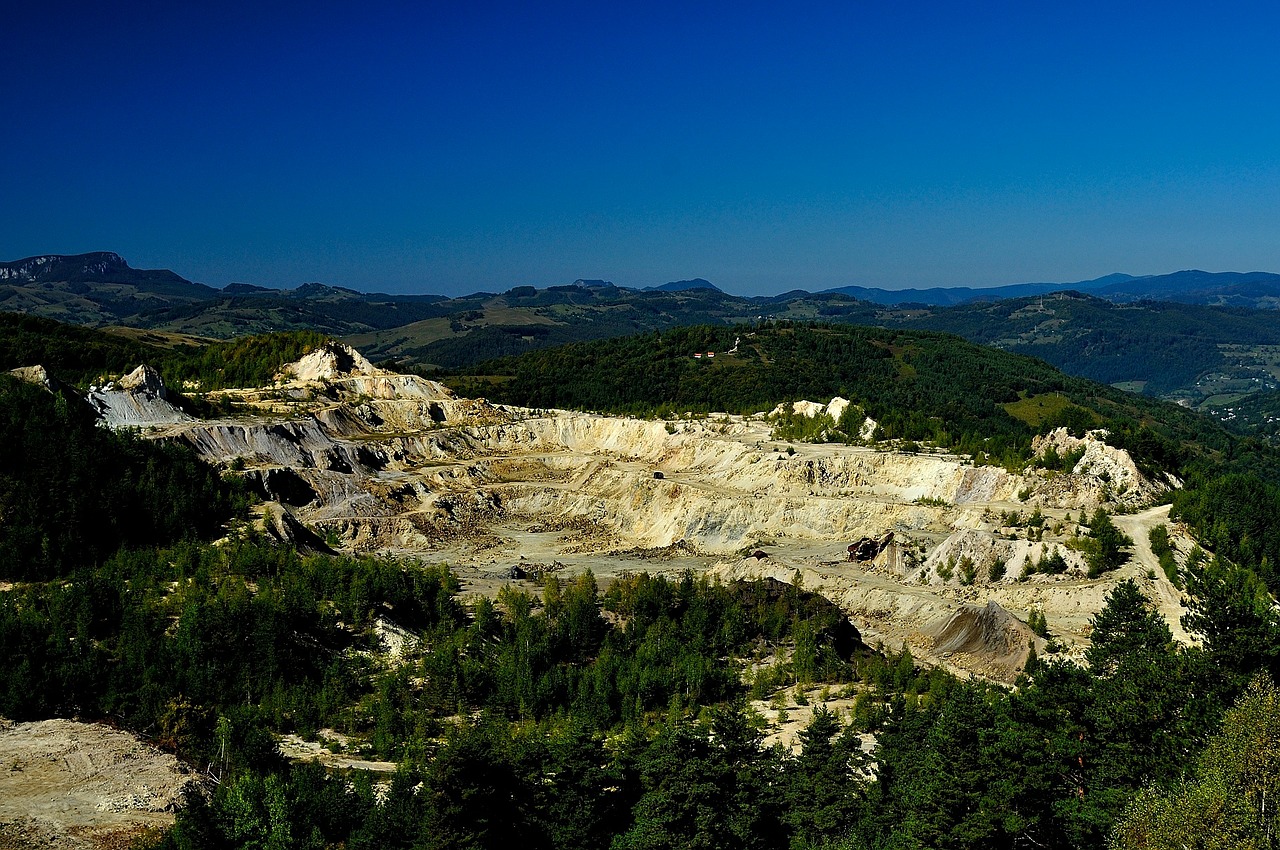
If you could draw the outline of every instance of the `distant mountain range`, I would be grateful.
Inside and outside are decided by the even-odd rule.
[[[1280,379],[1280,325],[1280,274],[1190,272],[1141,277],[1118,274],[1067,284],[1031,283],[985,289],[955,287],[895,291],[847,286],[814,294],[799,289],[766,298],[729,295],[705,279],[682,280],[640,290],[593,278],[541,289],[531,286],[458,297],[369,293],[311,282],[286,291],[237,282],[219,289],[188,281],[172,271],[134,269],[118,254],[104,252],[70,256],[50,255],[0,264],[0,311],[31,314],[87,326],[118,326],[218,339],[279,330],[314,330],[345,339],[373,359],[409,367],[467,368],[487,359],[570,343],[689,325],[792,321],[872,325],[951,332],[977,342],[1041,358],[1073,374],[1215,410],[1226,410],[1238,400],[1277,390]]]
[[[1068,283],[1030,283],[984,288],[959,287],[895,290],[849,286],[825,290],[826,293],[839,293],[886,306],[913,304],[929,306],[948,306],[977,302],[988,302],[1068,291],[1078,291],[1111,301],[1124,303],[1141,300],[1149,300],[1218,306],[1237,306],[1270,309],[1280,308],[1280,274],[1264,272],[1234,273],[1187,270],[1169,274],[1137,277],[1118,273],[1091,280]]]

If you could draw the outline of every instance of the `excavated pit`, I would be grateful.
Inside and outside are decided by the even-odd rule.
[[[671,422],[513,408],[457,397],[438,382],[381,371],[346,346],[328,346],[286,370],[272,387],[223,393],[258,415],[217,421],[173,421],[162,407],[147,435],[184,441],[210,462],[241,471],[265,499],[267,527],[277,536],[319,550],[325,540],[349,551],[378,552],[449,564],[464,581],[464,593],[494,593],[513,576],[591,570],[604,582],[623,572],[713,571],[722,578],[800,579],[841,606],[868,638],[910,648],[918,657],[990,678],[1011,681],[1027,650],[1021,621],[1033,605],[1042,608],[1059,641],[1077,653],[1107,592],[1119,578],[1139,578],[1177,633],[1178,596],[1156,570],[1143,533],[1131,565],[1098,581],[1085,579],[1082,559],[1064,545],[1075,527],[1065,519],[1110,498],[1116,511],[1142,506],[1170,482],[1149,482],[1125,454],[1091,435],[1081,440],[1056,432],[1041,441],[1062,453],[1083,449],[1081,460],[1070,473],[974,466],[968,458],[941,453],[905,453],[874,446],[779,443],[765,417],[722,416]],[[137,424],[138,394],[160,399],[162,390],[144,373],[104,415],[105,422]],[[850,563],[846,547],[864,537],[880,539],[890,531],[895,536],[872,561]],[[1005,515],[1030,513],[1035,507],[1057,531],[1030,533],[1002,525]],[[1023,569],[1053,551],[1063,554],[1070,568],[1062,575],[1022,577]],[[956,563],[971,565],[970,575],[956,575]],[[739,558],[757,549],[768,558]]]

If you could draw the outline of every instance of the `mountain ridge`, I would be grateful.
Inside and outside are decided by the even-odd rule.
[[[1088,292],[1117,302],[1150,299],[1227,306],[1257,306],[1249,301],[1264,301],[1267,308],[1280,307],[1280,274],[1261,271],[1239,272],[1212,272],[1188,269],[1165,274],[1135,276],[1117,272],[1086,280],[1071,282],[1031,282],[982,287],[959,286],[894,289],[849,285],[815,291],[792,289],[777,294],[750,296],[732,294],[704,278],[683,279],[646,287],[624,287],[603,279],[579,278],[567,287],[517,287],[543,291],[576,288],[595,290],[622,290],[647,293],[710,290],[734,298],[760,302],[817,295],[844,295],[884,306],[911,304],[938,306],[1030,296],[1070,290]],[[102,251],[79,254],[42,254],[0,263],[0,285],[119,283],[148,288],[147,295],[174,295],[167,287],[183,287],[185,297],[255,296],[303,298],[339,292],[352,297],[385,300],[460,300],[491,293],[479,292],[455,296],[420,293],[390,294],[316,282],[304,283],[292,288],[274,288],[239,281],[220,288],[191,281],[168,269],[134,269],[118,252]]]

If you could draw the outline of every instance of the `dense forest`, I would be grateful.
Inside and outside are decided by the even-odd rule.
[[[779,401],[848,399],[879,424],[878,438],[927,442],[1014,466],[1028,461],[1033,436],[1065,425],[1077,434],[1091,428],[1108,428],[1111,440],[1151,467],[1185,474],[1184,464],[1210,453],[1240,469],[1256,468],[1267,474],[1280,472],[1272,451],[1254,451],[1254,443],[1234,437],[1213,422],[1179,407],[1065,375],[1042,361],[973,344],[947,334],[838,325],[773,323],[762,326],[680,328],[600,342],[581,343],[486,362],[476,369],[445,378],[459,392],[532,407],[556,407],[645,416],[664,416],[715,411],[747,414],[771,409]],[[858,423],[844,423],[843,434],[855,435]],[[716,358],[693,358],[710,351]]]
[[[243,535],[230,545],[123,552],[97,569],[77,571],[67,583],[28,585],[0,596],[0,644],[12,660],[0,673],[0,713],[19,719],[60,714],[116,717],[212,772],[212,795],[192,797],[161,847],[403,847],[594,847],[1097,847],[1111,834],[1131,848],[1180,828],[1231,829],[1265,847],[1276,816],[1260,803],[1279,781],[1277,693],[1261,672],[1280,673],[1280,623],[1270,606],[1231,604],[1242,573],[1220,560],[1199,565],[1190,575],[1194,627],[1207,640],[1202,650],[1180,648],[1131,582],[1119,585],[1096,620],[1088,667],[1034,659],[1013,691],[919,668],[908,655],[886,656],[865,649],[825,604],[792,585],[730,585],[639,576],[600,594],[589,575],[567,582],[547,581],[538,598],[519,590],[465,612],[455,600],[456,581],[447,570],[372,559],[309,557]],[[860,694],[849,713],[816,712],[797,754],[766,747],[744,698],[799,681]],[[278,758],[271,731],[313,733],[322,724],[366,740],[369,753],[402,763],[387,789],[378,794],[367,776],[344,777]],[[388,618],[422,636],[403,666],[384,665],[371,656],[375,618]],[[788,659],[744,679],[740,660],[782,645],[794,648]],[[875,733],[874,769],[857,735]]]
[[[683,329],[493,363],[492,379],[460,378],[461,384],[538,406],[567,405],[658,415],[675,410],[766,410],[781,401],[845,394],[880,422],[883,438],[933,441],[1017,460],[1038,429],[1106,425],[1145,461],[1189,476],[1172,509],[1214,554],[1190,559],[1181,574],[1199,647],[1180,646],[1133,582],[1119,582],[1096,617],[1085,664],[1034,654],[1014,688],[967,680],[868,645],[835,607],[793,582],[728,583],[632,575],[601,589],[591,575],[543,578],[535,591],[508,588],[495,600],[459,600],[457,578],[448,568],[386,558],[303,555],[251,531],[243,488],[179,448],[97,428],[75,397],[0,378],[0,568],[0,715],[17,720],[61,716],[111,720],[180,755],[207,778],[154,847],[703,848],[1052,848],[1213,846],[1270,848],[1280,843],[1275,801],[1280,790],[1280,617],[1273,596],[1280,541],[1271,529],[1280,493],[1255,471],[1275,468],[1269,450],[1235,438],[1203,419],[1059,374],[1045,364],[936,335],[851,328]],[[325,727],[350,735],[364,755],[400,764],[388,783],[282,759],[274,736],[291,732],[312,740]],[[854,698],[848,711],[816,710],[796,752],[766,746],[750,699],[790,700],[815,691]],[[227,355],[256,365],[240,373],[176,348],[189,373],[254,378],[307,339],[279,337],[230,345]],[[378,631],[388,623],[415,636],[398,663],[387,660]],[[115,355],[102,351],[53,366],[74,381]],[[4,356],[39,363],[35,348]],[[715,362],[693,361],[692,351],[717,351]]]
[[[1226,365],[1222,345],[1280,345],[1280,333],[1269,311],[1148,301],[1123,305],[1076,293],[1057,294],[989,303],[961,305],[902,320],[907,327],[957,334],[971,341],[1041,358],[1067,373],[1105,383],[1143,381],[1147,394],[1160,395],[1192,384],[1201,373]]]
[[[0,373],[0,444],[7,449],[0,453],[0,576],[10,579],[46,579],[63,575],[78,567],[93,567],[122,547],[174,542],[189,537],[207,537],[215,534],[226,520],[243,509],[246,498],[237,482],[225,481],[183,445],[145,441],[131,434],[111,431],[96,426],[96,414],[77,395],[52,393]]]

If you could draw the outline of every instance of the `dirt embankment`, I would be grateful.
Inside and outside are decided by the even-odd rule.
[[[171,826],[185,789],[196,781],[177,759],[137,740],[128,733],[98,724],[53,720],[16,724],[0,720],[0,848],[54,847],[79,848],[125,848],[142,833]]]

